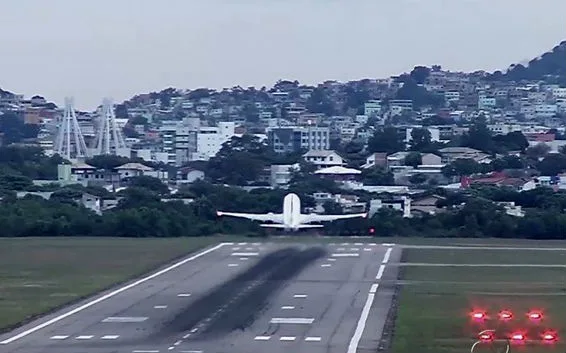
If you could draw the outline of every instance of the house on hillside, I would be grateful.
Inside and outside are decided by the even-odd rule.
[[[319,169],[332,167],[337,166],[343,166],[346,164],[343,158],[336,152],[332,150],[311,150],[303,155],[304,160],[315,165]]]

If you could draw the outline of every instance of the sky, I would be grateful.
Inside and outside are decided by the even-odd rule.
[[[1,0],[0,5],[0,88],[30,97],[37,93],[60,105],[66,96],[73,96],[78,109],[93,109],[106,97],[113,97],[117,103],[136,95],[171,87],[187,89],[241,86],[271,87],[278,79],[289,79],[312,84],[332,79],[341,81],[385,77],[410,71],[414,66],[439,64],[452,71],[495,70],[507,68],[510,64],[529,60],[551,49],[566,38],[566,1],[561,0],[160,0]]]

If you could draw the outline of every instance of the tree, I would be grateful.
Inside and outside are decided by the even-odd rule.
[[[316,87],[313,91],[308,99],[306,103],[306,107],[309,112],[314,113],[322,113],[328,116],[334,115],[336,111],[334,105],[332,101],[326,92],[323,87]]]
[[[324,210],[324,214],[339,214],[337,215],[343,214],[343,211],[341,205],[336,202],[332,200],[331,200],[324,202],[323,206]]]
[[[527,148],[525,152],[528,157],[533,160],[537,161],[541,158],[545,157],[550,151],[550,147],[547,145],[543,143],[538,143],[537,145]]]
[[[134,176],[129,181],[129,185],[132,186],[146,189],[156,193],[160,195],[165,195],[169,194],[169,188],[159,179],[154,177],[148,176]]]
[[[362,172],[362,179],[364,184],[369,185],[376,185],[380,186],[393,185],[395,184],[394,177],[393,173],[380,167],[371,167],[373,168],[364,169]]]
[[[480,172],[481,168],[480,164],[472,159],[458,159],[443,167],[442,170],[443,175],[448,177],[457,176],[464,176],[469,175]]]
[[[470,127],[468,133],[463,136],[462,141],[462,146],[472,148],[489,153],[494,152],[494,145],[490,130],[488,128],[486,122],[485,117],[479,116]]]
[[[414,168],[422,164],[422,156],[419,152],[415,152],[413,151],[406,155],[404,162],[405,166],[411,166]]]
[[[554,176],[566,171],[566,155],[558,153],[553,154],[548,154],[543,160],[538,163],[537,168],[542,175],[549,176]]]
[[[425,174],[421,173],[416,173],[418,174],[411,175],[408,180],[409,180],[410,183],[415,184],[421,184],[426,182],[427,181],[427,177]]]
[[[394,127],[387,127],[375,131],[374,135],[369,139],[368,144],[368,151],[371,153],[377,152],[381,152],[392,153],[404,150],[404,144],[396,128]]]
[[[411,132],[411,138],[409,150],[413,151],[417,151],[424,152],[431,148],[432,143],[431,134],[429,130],[425,128],[414,128]]]
[[[431,70],[427,67],[423,66],[417,66],[411,71],[410,76],[417,84],[424,84],[426,80],[430,74]]]

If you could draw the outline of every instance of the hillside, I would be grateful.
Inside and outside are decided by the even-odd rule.
[[[521,64],[514,64],[504,73],[497,71],[491,75],[491,80],[505,80],[514,81],[531,80],[533,81],[544,80],[550,83],[554,83],[566,85],[566,41],[563,41],[552,49],[552,51],[547,52],[540,56],[531,60],[526,66]]]

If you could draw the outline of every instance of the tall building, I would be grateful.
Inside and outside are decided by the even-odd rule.
[[[235,134],[236,123],[232,122],[219,122],[217,127],[200,127],[196,137],[196,153],[193,153],[192,160],[208,160],[216,155],[221,149],[223,144],[231,139]]]
[[[330,147],[330,128],[326,127],[321,127],[308,126],[304,127],[289,127],[271,128],[267,130],[268,142],[275,152],[280,153],[287,153],[298,152],[302,150],[328,150]]]

